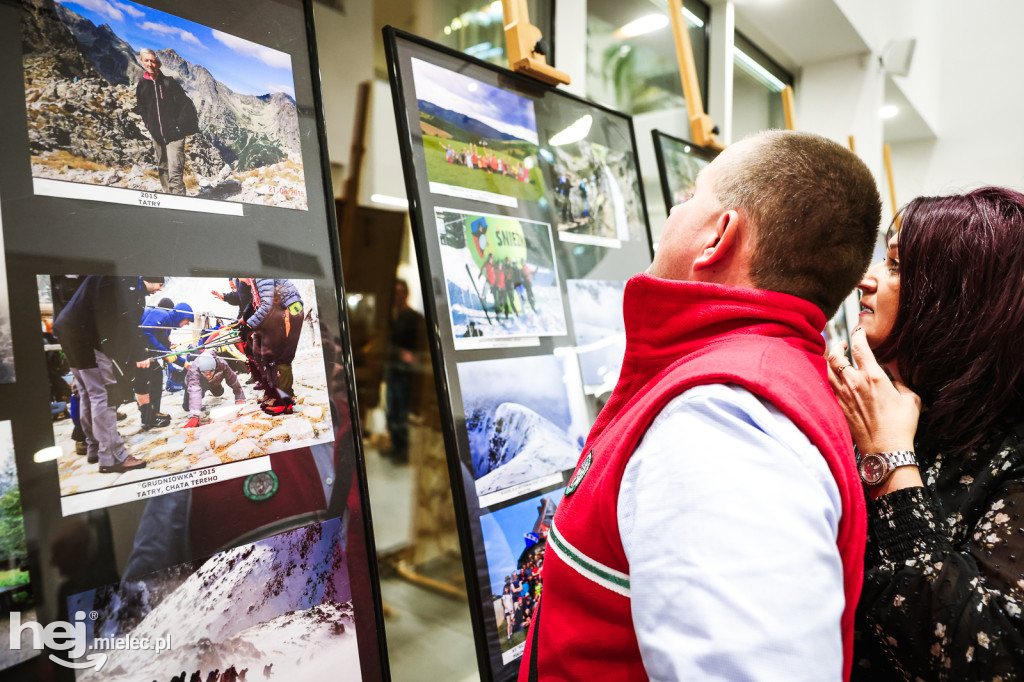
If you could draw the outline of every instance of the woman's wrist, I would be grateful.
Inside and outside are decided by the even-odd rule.
[[[896,468],[892,472],[882,483],[877,485],[868,487],[868,491],[872,499],[877,499],[882,496],[895,491],[907,488],[916,487],[923,487],[923,481],[921,477],[919,467],[911,465]]]

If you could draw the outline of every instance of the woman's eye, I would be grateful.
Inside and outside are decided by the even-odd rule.
[[[886,266],[890,273],[895,275],[899,273],[899,261],[895,259],[891,258],[887,258],[886,262]]]

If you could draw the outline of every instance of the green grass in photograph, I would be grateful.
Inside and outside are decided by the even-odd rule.
[[[442,140],[438,136],[424,134],[423,138],[428,178],[430,181],[472,189],[486,191],[527,201],[537,202],[545,195],[543,175],[539,167],[535,166],[530,171],[528,182],[521,182],[513,177],[447,162],[445,149],[441,145]],[[522,164],[522,160],[534,153],[535,149],[530,143],[492,142],[488,150],[509,165]],[[444,140],[445,144],[460,151],[469,145],[453,140]]]
[[[13,570],[6,570],[0,571],[0,589],[4,589],[30,583],[29,572],[15,569]]]

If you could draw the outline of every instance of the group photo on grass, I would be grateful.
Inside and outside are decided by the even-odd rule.
[[[493,202],[515,207],[519,200],[538,202],[545,196],[543,175],[537,163],[538,137],[533,102],[527,98],[421,60],[412,59],[413,73],[428,179],[432,193]]]

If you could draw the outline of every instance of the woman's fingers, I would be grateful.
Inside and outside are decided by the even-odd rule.
[[[861,327],[857,327],[853,331],[851,335],[852,346],[851,351],[852,356],[858,367],[870,375],[875,375],[882,372],[867,342],[865,330]]]

